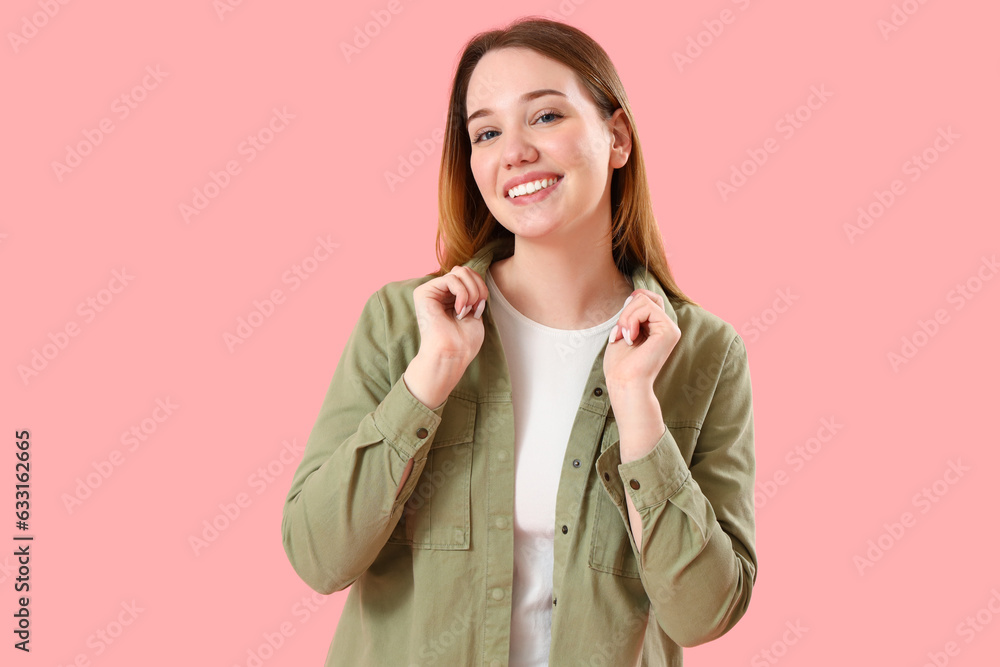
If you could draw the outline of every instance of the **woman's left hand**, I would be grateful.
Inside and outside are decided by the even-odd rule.
[[[652,389],[653,382],[682,335],[680,329],[666,314],[662,297],[648,290],[638,288],[630,296],[612,332],[604,357],[604,373],[610,392]],[[630,345],[625,338],[625,334],[629,335]]]

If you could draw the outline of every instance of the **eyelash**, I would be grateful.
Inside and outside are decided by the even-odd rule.
[[[472,143],[475,144],[480,143],[482,136],[490,132],[495,132],[495,130],[482,130],[474,136]],[[546,111],[541,113],[536,120],[546,116],[553,116],[557,119],[561,118],[564,116],[554,111]]]

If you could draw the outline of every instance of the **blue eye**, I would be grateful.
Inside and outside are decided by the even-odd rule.
[[[489,139],[482,138],[486,135],[497,132],[494,130],[483,130],[476,134],[473,139],[472,143],[476,144]],[[540,119],[551,116],[557,119],[564,117],[557,112],[553,111],[545,111],[536,118],[537,122],[542,120]]]
[[[476,135],[474,140],[473,143],[479,143],[482,139],[483,136],[494,132],[496,132],[492,130],[488,130],[480,132]]]

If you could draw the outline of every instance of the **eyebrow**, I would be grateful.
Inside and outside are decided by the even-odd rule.
[[[552,89],[540,89],[523,94],[520,99],[520,103],[528,102],[540,97],[548,95],[555,95],[568,97],[560,91]],[[492,114],[493,110],[485,108],[478,110],[469,116],[467,122],[467,126],[475,119]]]

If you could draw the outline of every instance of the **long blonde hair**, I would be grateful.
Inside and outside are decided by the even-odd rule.
[[[514,234],[499,224],[489,210],[475,182],[470,166],[471,144],[466,128],[467,116],[466,99],[470,78],[478,62],[487,52],[507,47],[526,47],[563,64],[575,71],[603,118],[609,119],[618,108],[623,109],[631,128],[632,148],[626,165],[613,171],[611,184],[612,232],[612,252],[616,266],[627,278],[636,266],[643,266],[656,278],[673,301],[697,304],[683,293],[675,283],[668,265],[659,229],[654,216],[648,182],[635,122],[623,85],[607,53],[589,36],[577,28],[542,17],[529,16],[517,19],[504,28],[480,33],[468,41],[459,60],[452,86],[444,140],[439,182],[439,221],[436,242],[436,255],[441,268],[434,276],[441,276],[472,258],[479,249],[492,240]]]

